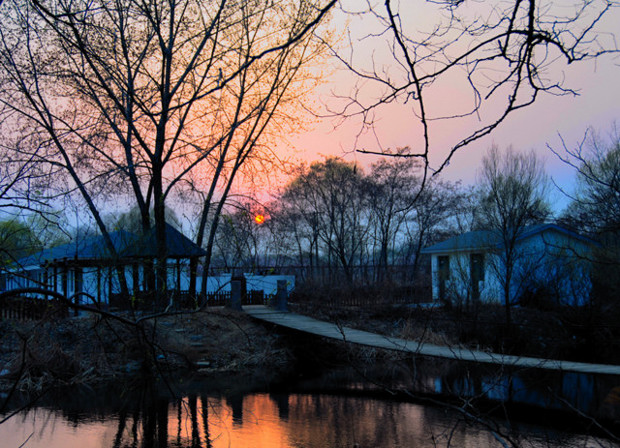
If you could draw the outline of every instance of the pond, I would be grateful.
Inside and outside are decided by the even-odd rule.
[[[459,373],[460,366],[441,378],[417,374],[415,381],[419,386],[406,385],[406,393],[402,393],[405,382],[411,380],[411,370],[390,366],[391,386],[381,383],[386,378],[353,371],[334,370],[318,377],[289,379],[274,385],[261,384],[247,378],[232,378],[228,381],[183,383],[184,392],[171,394],[165,384],[148,384],[130,391],[120,386],[99,391],[89,389],[51,396],[34,407],[21,411],[0,426],[0,443],[2,447],[58,448],[89,447],[103,448],[148,447],[174,448],[187,447],[329,448],[336,447],[482,447],[505,446],[559,447],[620,446],[614,438],[577,432],[570,419],[561,425],[563,413],[544,421],[545,411],[534,411],[529,417],[522,411],[507,419],[492,410],[493,406],[476,417],[463,405],[465,398],[485,392],[493,398],[509,401],[520,396],[541,400],[537,391],[531,389],[528,395],[522,390],[511,398],[505,384],[510,383],[513,391],[529,380],[506,380],[499,376],[498,388],[492,393],[487,380],[465,381],[476,369]],[[436,399],[444,395],[449,386],[462,397],[440,405]],[[586,403],[589,407],[598,399],[590,395]],[[547,402],[541,403],[553,409],[553,403]]]
[[[61,409],[38,407],[21,413],[0,426],[0,438],[3,447],[36,447],[55,448],[88,447],[267,447],[271,448],[330,447],[429,447],[442,446],[471,447],[501,446],[495,432],[484,426],[464,422],[462,415],[441,408],[391,400],[348,396],[311,394],[273,394],[256,392],[240,396],[204,395],[191,395],[172,401],[161,399],[141,408],[131,407],[104,414],[86,410],[67,412]],[[591,437],[546,430],[539,427],[525,426],[510,434],[511,438],[527,446],[587,446],[595,440]]]

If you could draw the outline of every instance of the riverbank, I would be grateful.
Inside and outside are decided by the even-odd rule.
[[[135,326],[114,319],[86,313],[78,317],[60,319],[50,318],[39,321],[0,321],[0,391],[6,393],[12,389],[35,394],[51,387],[66,386],[91,385],[149,374],[193,373],[202,376],[240,375],[267,372],[275,376],[287,370],[292,360],[290,352],[275,334],[270,333],[244,313],[218,308],[198,312],[164,316],[139,322],[140,316],[120,315],[128,320],[139,321]]]
[[[284,337],[253,320],[244,313],[222,308],[210,308],[200,312],[161,316],[155,319],[140,320],[145,316],[121,314],[126,322],[93,314],[61,319],[52,317],[39,321],[0,321],[0,393],[14,390],[35,393],[57,386],[88,385],[150,375],[194,375],[213,378],[231,375],[256,375],[275,378],[298,367],[309,352],[298,347],[305,343],[289,335]],[[453,310],[409,307],[341,308],[293,304],[291,310],[331,322],[375,333],[442,346],[490,351],[525,356],[543,356],[556,359],[613,364],[618,361],[620,350],[618,338],[602,344],[598,338],[575,337],[566,323],[566,315],[522,308],[514,310],[514,329],[506,335],[502,320],[502,308],[485,307],[474,315]],[[345,353],[368,365],[375,363],[378,358],[396,356],[390,352],[382,353],[363,348],[349,348],[357,353]],[[608,328],[593,327],[596,336],[612,334]],[[335,345],[327,351],[338,352]],[[132,320],[139,323],[132,325],[126,323]],[[312,367],[304,364],[301,370]]]

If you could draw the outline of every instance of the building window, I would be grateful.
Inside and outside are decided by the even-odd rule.
[[[439,290],[439,299],[443,300],[447,299],[447,286],[448,280],[450,276],[450,269],[449,256],[438,256],[438,268]]]
[[[484,274],[485,276],[484,267],[484,254],[480,253],[472,253],[470,255],[471,277],[477,281],[484,281]]]

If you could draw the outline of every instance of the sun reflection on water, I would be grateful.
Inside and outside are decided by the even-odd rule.
[[[190,447],[195,448],[252,447],[277,448],[386,447],[418,447],[445,446],[449,438],[452,447],[500,446],[489,431],[467,425],[457,416],[446,414],[445,410],[413,404],[357,397],[313,394],[278,394],[256,393],[248,395],[214,396],[210,395],[192,395],[176,401],[157,399],[138,409],[126,410],[105,417],[89,418],[71,416],[59,411],[46,408],[37,408],[18,414],[0,426],[0,443],[1,447],[60,448]]]

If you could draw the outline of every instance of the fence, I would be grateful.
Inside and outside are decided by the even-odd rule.
[[[415,270],[413,265],[391,265],[386,267],[369,264],[365,265],[353,265],[348,267],[348,273],[342,266],[330,265],[320,265],[316,266],[300,265],[265,266],[257,267],[243,266],[220,268],[211,266],[209,270],[209,276],[217,276],[227,274],[231,272],[252,272],[258,275],[294,275],[296,279],[296,286],[305,283],[319,283],[323,285],[336,286],[345,282],[360,286],[371,286],[380,283],[390,283],[400,285],[408,285],[414,283],[420,275],[430,276],[430,262],[425,261]]]
[[[66,304],[56,299],[49,300],[45,299],[26,297],[5,297],[0,300],[0,319],[31,320],[35,320],[42,319],[48,316],[54,315],[56,317],[67,317],[69,314],[69,308]]]
[[[297,288],[290,298],[290,302],[309,305],[332,307],[363,307],[368,308],[392,305],[399,305],[431,302],[430,285],[423,284],[423,285],[414,286],[357,287],[341,287],[337,288],[323,287],[319,285]]]
[[[0,320],[38,320],[50,316],[62,318],[69,316],[69,305],[57,299],[46,299],[20,296],[18,297],[8,297],[0,298]],[[219,292],[196,297],[191,297],[188,291],[172,293],[178,308],[195,309],[197,299],[200,305],[209,307],[224,306],[231,301],[231,292]],[[111,308],[121,309],[140,308],[148,308],[146,295],[138,297],[125,298],[119,295],[114,295],[110,304]],[[272,295],[265,295],[262,290],[250,290],[241,296],[241,305],[268,304],[272,299]]]
[[[186,308],[191,308],[195,307],[197,301],[200,306],[205,306],[209,307],[218,306],[224,306],[231,301],[231,291],[222,291],[215,293],[208,293],[205,295],[199,294],[194,297],[190,295],[189,291],[183,291],[178,293],[179,299],[179,306]],[[241,293],[241,304],[244,305],[268,304],[272,299],[272,295],[268,294],[264,294],[264,290],[249,290]]]
[[[194,309],[198,306],[214,307],[219,306],[224,306],[230,303],[231,299],[231,291],[220,291],[216,293],[198,294],[191,295],[189,291],[169,291],[165,304],[172,303],[178,309]],[[149,309],[153,308],[155,301],[153,293],[142,293],[142,292],[128,298],[118,294],[113,294],[110,299],[110,308],[122,310],[135,309]],[[250,290],[241,294],[241,305],[267,304],[271,301],[272,295],[266,294],[261,290]]]

